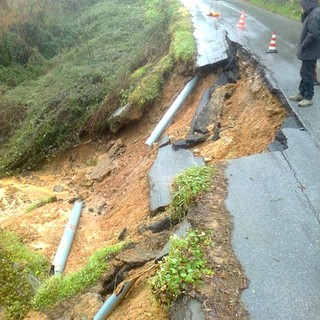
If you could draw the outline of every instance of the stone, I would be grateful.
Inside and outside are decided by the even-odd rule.
[[[101,182],[106,176],[110,175],[113,170],[118,167],[117,162],[114,161],[110,159],[110,157],[108,153],[106,153],[99,157],[98,162],[98,163],[93,169],[93,170],[90,175],[89,175],[92,180],[100,181]]]
[[[138,107],[130,104],[129,103],[119,108],[108,118],[107,122],[112,132],[115,133],[122,127],[127,124],[131,122],[140,120],[143,114],[143,108]]]
[[[58,192],[59,193],[64,191],[64,187],[60,185],[55,185],[53,189],[54,192]]]
[[[126,148],[122,140],[123,139],[117,139],[112,145],[108,151],[108,154],[111,159],[116,157],[120,154],[124,152],[125,152]]]
[[[151,224],[146,228],[150,230],[154,233],[157,233],[162,231],[166,229],[169,229],[171,225],[171,221],[169,217],[165,217],[165,218]]]

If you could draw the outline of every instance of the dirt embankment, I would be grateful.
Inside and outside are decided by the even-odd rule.
[[[183,87],[187,80],[175,73],[168,81],[161,101],[148,112],[140,122],[129,126],[116,135],[96,142],[84,143],[55,158],[40,170],[9,178],[0,180],[0,228],[12,231],[21,237],[25,243],[51,260],[58,245],[72,206],[71,201],[75,198],[81,198],[86,202],[65,272],[68,273],[80,269],[97,249],[116,242],[120,234],[126,229],[125,236],[126,240],[135,244],[132,249],[124,252],[113,262],[112,267],[116,269],[125,264],[151,256],[162,249],[170,235],[170,231],[166,230],[155,234],[142,228],[151,221],[149,214],[149,195],[147,174],[156,157],[157,148],[149,149],[145,142],[155,125]],[[216,89],[211,97],[210,104],[219,101],[219,139],[212,139],[216,128],[214,123],[208,127],[209,132],[208,139],[194,148],[194,152],[203,156],[207,163],[218,166],[219,172],[215,179],[212,191],[199,199],[196,210],[191,214],[190,219],[195,225],[203,225],[213,230],[213,247],[208,254],[210,264],[216,272],[216,276],[206,279],[204,287],[190,292],[202,302],[209,319],[244,319],[245,315],[239,300],[240,291],[246,286],[246,280],[234,254],[230,243],[232,220],[224,206],[227,189],[227,184],[223,175],[223,165],[225,160],[265,151],[274,138],[279,127],[286,116],[286,112],[277,98],[269,92],[256,68],[248,61],[240,62],[241,78],[238,82]],[[147,280],[155,270],[151,270],[139,279],[127,298],[114,312],[109,319],[169,319],[167,311],[160,307],[153,297]],[[77,319],[92,318],[100,304],[99,293],[105,298],[106,291],[101,284],[90,290],[86,295],[62,304],[47,315],[32,313],[28,319]],[[166,133],[174,140],[186,138],[189,133],[193,116],[204,90],[212,86],[218,75],[212,73],[203,78],[177,114]],[[102,179],[93,180],[89,177],[101,159],[108,159],[109,167]],[[57,201],[28,212],[29,205],[52,195],[56,196]],[[132,274],[149,267],[151,263],[144,261]]]

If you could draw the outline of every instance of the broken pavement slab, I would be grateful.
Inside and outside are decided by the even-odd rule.
[[[318,191],[320,186],[320,170],[319,165],[320,151],[308,132],[295,129],[282,130],[287,138],[289,148],[282,152],[264,153],[229,161],[226,173],[229,180],[228,196],[226,203],[228,209],[234,218],[233,247],[237,256],[244,268],[246,276],[251,280],[249,286],[242,294],[242,300],[250,315],[250,319],[268,320],[273,319],[284,319],[297,320],[318,319],[320,312],[320,244],[318,215],[319,201]]]
[[[200,157],[196,157],[189,151],[184,149],[174,150],[171,145],[169,145],[159,149],[157,158],[150,170],[148,174],[149,187],[150,191],[150,209],[151,213],[161,210],[171,202],[171,197],[170,193],[171,189],[171,184],[175,177],[188,168],[194,166],[200,166],[205,165],[204,160]]]

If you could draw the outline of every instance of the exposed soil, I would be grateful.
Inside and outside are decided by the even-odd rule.
[[[164,246],[172,231],[165,231],[155,234],[142,228],[152,220],[149,214],[149,195],[147,174],[157,155],[157,146],[150,150],[145,142],[155,125],[182,89],[187,80],[175,73],[167,83],[162,100],[148,112],[139,123],[128,126],[118,134],[100,141],[83,143],[58,156],[39,170],[0,180],[0,227],[18,234],[28,246],[46,256],[51,261],[59,242],[72,207],[72,199],[80,197],[86,202],[65,272],[72,272],[84,266],[90,257],[97,249],[117,242],[120,234],[126,228],[125,239],[136,244],[111,263],[111,269],[118,269],[128,261],[138,260],[129,255],[139,255],[144,265],[139,265],[124,276],[132,276],[152,266],[152,259]],[[212,191],[202,196],[189,218],[193,225],[213,229],[213,247],[208,252],[209,263],[216,272],[215,276],[206,279],[203,286],[189,292],[203,303],[208,319],[247,319],[239,299],[241,290],[246,287],[246,279],[231,247],[232,218],[224,207],[224,200],[227,195],[227,183],[223,175],[224,160],[265,152],[287,114],[277,98],[269,92],[259,74],[249,62],[241,62],[241,78],[237,83],[218,88],[211,98],[212,102],[221,98],[219,139],[213,142],[214,124],[208,128],[210,134],[207,140],[193,149],[195,153],[202,155],[209,164],[215,165],[220,169],[213,182]],[[128,296],[108,319],[140,319],[169,319],[168,311],[160,306],[151,293],[148,280],[155,270],[151,269],[140,277]],[[31,313],[27,319],[91,319],[101,305],[100,297],[106,298],[107,290],[102,286],[107,284],[107,274],[101,283],[82,296],[60,305],[47,315]],[[214,73],[203,78],[176,116],[167,131],[172,141],[187,137],[196,108],[205,89],[212,86],[216,78]],[[101,182],[93,181],[89,176],[103,154],[107,154],[112,163],[107,176]],[[25,211],[31,204],[54,195],[58,200],[29,212]],[[59,192],[52,191],[56,185],[64,188]]]

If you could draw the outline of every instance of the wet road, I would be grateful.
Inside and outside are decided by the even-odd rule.
[[[227,34],[231,40],[239,43],[253,54],[260,62],[263,66],[269,77],[274,80],[277,86],[283,93],[292,109],[296,114],[301,122],[316,141],[320,146],[320,87],[315,87],[314,105],[307,108],[299,108],[295,102],[290,102],[288,98],[291,95],[296,93],[300,79],[299,75],[300,67],[300,62],[296,57],[296,44],[301,28],[300,22],[294,21],[271,13],[265,10],[256,7],[240,0],[228,0],[212,1],[213,3],[217,2],[217,8],[221,15],[219,18],[209,17],[208,14],[210,10],[210,0],[193,1],[191,0],[181,0],[183,4],[187,7],[192,14],[195,27],[195,35],[198,40],[200,34],[206,34],[205,42],[202,46],[209,52],[209,47],[219,58],[223,54],[221,51],[224,47],[221,38],[221,34]],[[276,32],[276,47],[279,52],[275,54],[265,53],[268,49],[273,31]],[[243,30],[236,27],[239,20],[241,11],[245,11],[245,20],[246,28]],[[215,40],[219,36],[218,45],[214,45]],[[207,63],[213,63],[218,61],[211,61],[208,58]],[[200,32],[196,27],[201,24]],[[204,60],[198,65],[205,65]],[[212,55],[207,53],[206,56]]]
[[[232,235],[232,246],[250,282],[249,286],[242,294],[242,300],[252,320],[316,320],[320,319],[320,149],[320,87],[315,87],[314,105],[306,108],[299,108],[296,103],[291,103],[287,97],[297,92],[300,64],[296,57],[296,44],[301,28],[300,23],[278,16],[239,0],[217,0],[217,10],[221,12],[221,17],[217,18],[208,16],[211,0],[192,1],[188,0],[181,0],[191,13],[195,29],[195,34],[200,51],[198,65],[217,63],[218,56],[222,57],[226,45],[220,40],[215,44],[215,38],[219,39],[227,34],[229,39],[240,44],[251,52],[262,64],[269,80],[275,89],[280,90],[288,104],[307,130],[300,130],[298,126],[284,124],[281,131],[286,140],[288,149],[263,153],[228,161],[226,172],[228,183],[228,196],[225,203],[233,218],[234,228]],[[276,44],[278,53],[267,53],[273,31],[277,33]],[[237,28],[241,11],[245,12],[246,29],[242,30]],[[214,56],[209,50],[216,51]]]

